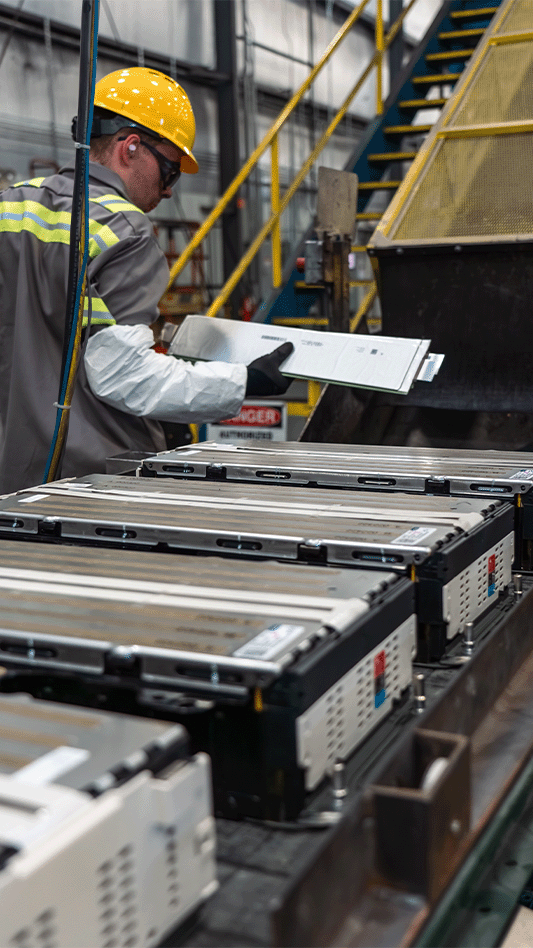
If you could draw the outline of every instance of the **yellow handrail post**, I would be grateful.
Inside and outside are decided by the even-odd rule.
[[[383,114],[383,72],[383,55],[385,47],[384,42],[383,9],[382,0],[377,0],[376,19],[376,49],[378,58],[377,63],[376,88],[377,97],[376,108],[376,113],[379,115]]]
[[[320,383],[314,380],[308,380],[308,405],[310,409],[314,408],[319,398],[321,392],[321,388]]]
[[[271,143],[271,210],[276,219],[272,232],[272,281],[274,289],[280,287],[282,283],[282,265],[281,242],[280,217],[279,213],[280,203],[279,178],[279,166],[278,135],[276,134]]]

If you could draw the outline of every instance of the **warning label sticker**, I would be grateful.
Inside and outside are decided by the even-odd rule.
[[[233,653],[235,657],[269,661],[284,653],[289,645],[294,643],[305,631],[305,627],[286,624],[277,624],[271,626],[260,633]]]
[[[435,532],[436,528],[422,527],[412,527],[394,540],[392,542],[396,544],[418,545],[424,541]]]

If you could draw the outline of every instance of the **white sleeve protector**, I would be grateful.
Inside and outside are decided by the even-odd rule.
[[[153,351],[153,333],[147,325],[116,325],[100,330],[88,340],[84,357],[84,365],[91,390],[102,401],[126,413],[162,421],[169,421],[181,423],[216,421],[235,416],[239,412],[244,398],[248,372],[244,365],[218,362],[198,362],[194,364]]]

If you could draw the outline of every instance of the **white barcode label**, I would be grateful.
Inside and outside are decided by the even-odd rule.
[[[412,527],[397,538],[391,542],[395,544],[414,545],[412,546],[418,545],[426,540],[431,535],[435,532],[436,528],[422,527]]]
[[[233,653],[235,657],[265,660],[273,660],[277,655],[285,652],[288,645],[295,641],[305,632],[305,627],[286,624],[278,624],[267,628]]]

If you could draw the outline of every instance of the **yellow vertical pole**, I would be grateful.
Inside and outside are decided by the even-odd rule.
[[[280,202],[279,179],[279,168],[278,135],[276,134],[272,140],[271,147],[271,207],[273,215],[278,215],[272,231],[272,280],[274,289],[280,287],[282,282],[281,236],[279,213]]]
[[[377,60],[376,86],[377,92],[376,113],[379,115],[383,114],[383,89],[382,80],[383,76],[382,71],[384,47],[385,49],[384,38],[383,11],[383,0],[377,0],[376,17],[376,50],[378,55]]]
[[[312,380],[308,380],[308,406],[311,410],[315,406],[317,402],[321,392],[321,387],[319,382]]]

